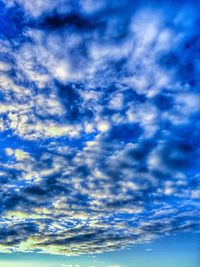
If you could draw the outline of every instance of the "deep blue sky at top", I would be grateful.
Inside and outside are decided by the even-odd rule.
[[[51,254],[72,255],[102,252],[117,250],[132,244],[143,244],[161,237],[183,232],[199,233],[200,199],[200,176],[199,172],[200,140],[199,136],[200,100],[199,88],[200,84],[200,73],[199,1],[140,1],[120,0],[116,1],[92,0],[78,1],[62,0],[54,1],[0,0],[0,128],[0,187],[1,211],[0,228],[0,252],[43,252]]]

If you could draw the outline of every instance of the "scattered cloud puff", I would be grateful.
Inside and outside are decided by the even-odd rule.
[[[88,254],[120,249],[133,244],[146,243],[165,235],[170,235],[182,231],[199,231],[200,205],[200,182],[199,178],[200,134],[199,54],[200,42],[197,30],[199,18],[197,3],[184,1],[180,4],[167,1],[159,5],[153,1],[138,4],[131,1],[81,1],[35,1],[12,0],[0,2],[1,17],[0,22],[0,133],[1,142],[0,155],[0,195],[1,199],[0,240],[0,252],[38,252],[68,255]]]

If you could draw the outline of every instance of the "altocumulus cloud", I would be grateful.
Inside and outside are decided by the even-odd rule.
[[[75,255],[85,253],[95,253],[123,248],[128,245],[148,242],[159,237],[183,231],[199,231],[200,205],[199,144],[200,71],[199,56],[200,42],[198,30],[199,11],[198,1],[167,2],[145,1],[140,2],[127,0],[109,1],[76,1],[64,0],[52,1],[0,0],[0,39],[0,136],[1,140],[0,155],[0,195],[1,199],[0,240],[0,248],[1,252],[32,251],[45,252],[55,254]]]

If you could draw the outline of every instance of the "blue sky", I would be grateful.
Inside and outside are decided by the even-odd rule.
[[[156,252],[148,250],[151,260],[145,259],[147,251],[143,248],[148,244],[154,244],[171,237],[173,244],[185,243],[179,255],[185,255],[184,251],[190,251],[195,265],[197,250],[187,249],[187,242],[194,240],[196,245],[200,222],[200,137],[200,107],[199,14],[199,1],[158,1],[102,0],[62,0],[54,1],[0,0],[0,161],[0,214],[0,252],[5,253],[2,261],[16,256],[16,267],[18,253],[33,253],[35,258],[47,254],[49,265],[51,257],[80,256],[75,259],[81,259],[87,255],[93,256],[99,253],[101,260],[105,252],[111,255],[123,255],[127,259],[125,263],[111,263],[109,267],[130,266],[130,256],[135,253],[136,264],[148,266],[150,260],[156,267]],[[183,261],[172,257],[174,265],[169,267],[183,267]],[[167,257],[167,252],[172,246],[165,248],[165,240],[160,247],[166,250],[163,259]],[[139,246],[138,254],[133,250]]]
[[[75,256],[58,256],[46,254],[41,254],[29,253],[25,254],[21,253],[9,254],[0,254],[0,264],[5,267],[31,267],[35,266],[52,267],[124,267],[136,267],[140,266],[145,267],[173,267],[171,266],[180,267],[198,267],[200,258],[199,251],[200,242],[198,234],[180,234],[178,235],[173,235],[168,237],[157,239],[156,241],[146,244],[138,245],[119,251],[103,253],[99,254]]]

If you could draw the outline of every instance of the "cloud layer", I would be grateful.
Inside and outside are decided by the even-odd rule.
[[[1,17],[0,22],[0,134],[1,141],[0,156],[0,194],[1,198],[0,241],[0,250],[4,252],[25,251],[40,251],[55,254],[75,255],[85,253],[95,253],[123,248],[127,245],[148,242],[159,237],[183,231],[199,231],[200,205],[200,176],[199,172],[200,160],[200,131],[199,56],[200,42],[197,30],[199,21],[198,6],[191,1],[172,3],[168,1],[159,5],[152,1],[141,4],[131,1],[69,1],[38,1],[11,0],[0,2]]]

